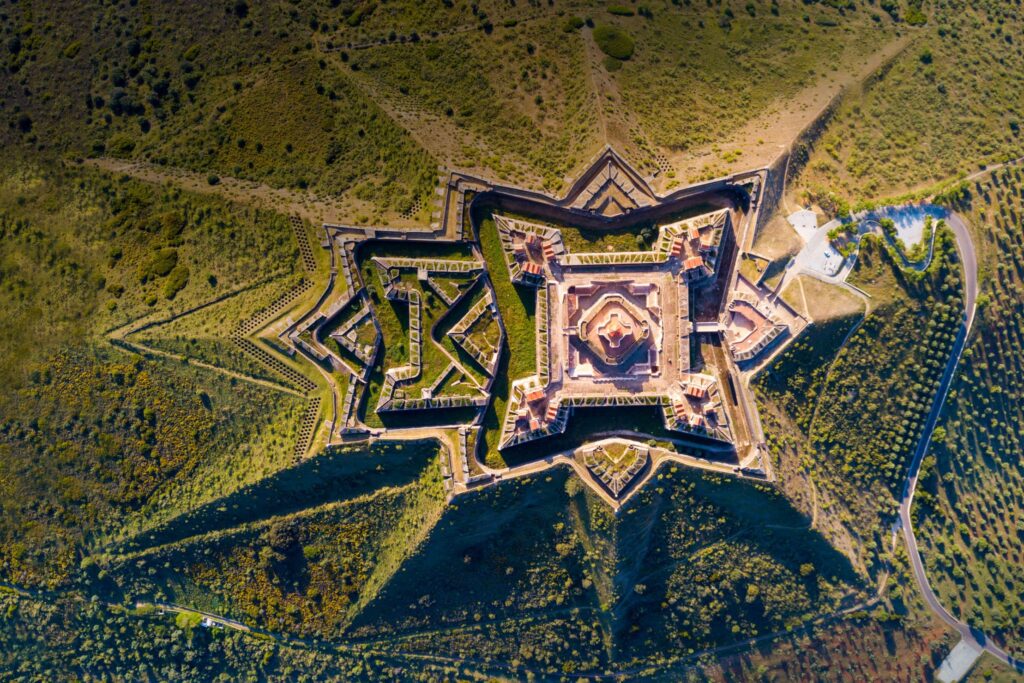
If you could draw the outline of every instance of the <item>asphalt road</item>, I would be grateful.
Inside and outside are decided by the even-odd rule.
[[[928,581],[912,526],[911,509],[922,460],[930,445],[932,436],[975,319],[977,291],[977,260],[973,242],[967,227],[958,214],[950,214],[946,219],[947,225],[952,229],[963,268],[965,292],[965,316],[930,413],[926,422],[924,433],[912,460],[899,509],[900,524],[907,546],[913,573],[928,607],[944,622],[958,631],[966,642],[990,654],[1007,665],[1019,671],[1024,671],[1024,662],[1013,658],[979,631],[953,616],[939,601]]]

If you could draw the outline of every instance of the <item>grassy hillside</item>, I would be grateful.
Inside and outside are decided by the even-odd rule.
[[[1024,155],[1024,143],[1020,136],[1020,122],[1024,106],[1020,84],[1024,74],[1024,60],[1016,40],[1024,23],[1020,6],[995,0],[967,3],[945,1],[933,3],[928,25],[917,31],[914,43],[898,57],[881,77],[868,83],[863,90],[847,99],[819,143],[800,182],[801,188],[817,194],[832,190],[852,200],[898,194],[976,171],[981,165]]]
[[[22,584],[63,583],[77,573],[82,554],[124,526],[135,512],[163,489],[181,481],[204,477],[208,494],[236,486],[239,479],[263,475],[289,456],[303,402],[260,389],[239,385],[184,367],[176,368],[133,359],[103,347],[77,347],[33,366],[29,385],[4,395],[0,436],[0,488],[4,512],[0,521],[0,564],[5,578]],[[213,460],[219,463],[213,477],[203,475]],[[164,502],[163,506],[183,504],[181,499]]]
[[[169,315],[255,283],[267,273],[291,274],[298,253],[284,217],[211,199],[109,177],[90,171],[46,165],[5,166],[0,185],[0,270],[6,298],[0,314],[5,345],[2,443],[3,541],[0,545],[5,577],[26,583],[63,583],[76,571],[82,554],[115,529],[122,530],[145,507],[187,481],[202,483],[203,495],[214,495],[265,475],[289,462],[304,401],[179,364],[148,361],[116,351],[104,338],[104,332],[144,315]],[[190,499],[180,496],[158,503],[165,514]],[[262,273],[254,266],[269,255],[273,263]]]
[[[0,607],[6,616],[0,623],[0,674],[7,680],[40,680],[75,681],[86,677],[101,680],[229,680],[243,677],[268,681],[434,681],[451,678],[456,673],[450,665],[398,660],[387,655],[360,654],[311,647],[301,642],[278,642],[266,636],[200,626],[202,618],[196,613],[164,613],[149,605],[131,609],[62,596],[33,598],[4,592],[0,594]]]
[[[1021,596],[1024,592],[1024,471],[1019,455],[1022,417],[1019,408],[1021,348],[1017,319],[1023,305],[1019,286],[1024,248],[1019,236],[1022,172],[1016,166],[971,185],[964,208],[973,226],[984,276],[973,338],[963,357],[929,456],[925,460],[914,512],[921,522],[922,551],[934,588],[951,610],[972,625],[993,634],[1018,655],[1024,650],[1024,626]]]
[[[847,3],[846,12],[837,8],[838,3],[805,3],[771,2],[744,5],[695,3],[676,7],[668,5],[654,9],[650,17],[639,11],[632,17],[613,12],[608,19],[635,39],[636,51],[614,74],[626,106],[634,111],[655,144],[673,151],[725,142],[753,116],[823,79],[835,77],[839,65],[869,53],[869,45],[879,45],[894,37],[892,21],[867,4]]]
[[[640,678],[928,678],[950,644],[923,614],[889,531],[906,468],[948,354],[962,304],[957,260],[948,234],[940,231],[934,265],[922,275],[900,270],[880,242],[866,241],[852,280],[872,296],[866,317],[847,305],[818,321],[755,382],[780,487],[761,486],[665,467],[618,516],[563,469],[445,501],[435,442],[354,442],[305,456],[295,447],[308,406],[331,399],[324,387],[307,392],[230,340],[235,327],[305,281],[295,307],[315,301],[328,270],[325,250],[304,270],[287,212],[357,224],[433,222],[439,166],[462,168],[558,194],[600,146],[610,142],[665,189],[776,157],[841,83],[852,86],[789,191],[814,200],[871,200],[943,182],[1020,153],[1021,8],[1003,2],[779,0],[635,3],[369,0],[193,3],[0,0],[0,553],[0,581],[40,592],[0,595],[0,678],[339,680],[552,679],[627,669]],[[964,186],[986,278],[979,324],[924,470],[917,510],[928,573],[946,605],[1019,651],[1024,634],[1019,391],[1020,171]],[[484,220],[480,237],[509,340],[483,425],[489,465],[505,465],[495,446],[511,380],[535,370],[534,296],[509,283],[491,220]],[[386,343],[367,394],[374,405],[385,367],[408,360],[408,317],[372,284]],[[654,411],[580,411],[556,445],[565,447],[613,425],[662,429]],[[175,617],[123,606],[164,600],[222,613],[268,633],[203,628],[196,613]],[[693,655],[764,637],[763,645],[714,669]],[[637,246],[635,234],[566,234],[571,247]],[[420,390],[448,365],[440,347],[427,343]],[[788,227],[757,246],[776,259],[791,249]],[[431,296],[425,301],[426,328],[445,311]],[[538,455],[534,444],[503,455],[512,463]],[[863,605],[881,579],[889,581],[881,602]],[[808,311],[829,294],[807,287]],[[863,85],[855,77],[873,64],[882,68]],[[403,425],[463,416],[441,412]]]
[[[17,383],[25,378],[29,364],[61,349],[91,340],[104,332],[149,315],[166,317],[273,277],[295,273],[298,250],[285,216],[231,204],[211,197],[160,188],[75,167],[22,165],[5,167],[0,174],[0,260],[7,295],[2,333],[7,353],[0,364],[6,380]]]
[[[401,213],[428,194],[434,181],[435,163],[406,134],[323,61],[313,49],[318,3],[302,7],[291,5],[197,3],[185,11],[158,3],[137,7],[100,4],[28,3],[9,6],[0,16],[0,31],[6,46],[2,57],[10,77],[0,81],[0,109],[11,124],[0,129],[5,141],[26,154],[40,152],[53,156],[110,156],[134,158],[260,181],[276,187],[308,188],[332,195],[351,191],[352,196]]]
[[[460,501],[447,511],[422,547],[353,624],[351,635],[400,652],[428,653],[440,644],[466,657],[491,656],[549,674],[668,664],[683,654],[798,625],[816,614],[832,610],[859,586],[847,561],[807,528],[806,521],[773,490],[711,477],[672,467],[664,470],[619,517],[564,470],[507,484]]]
[[[872,310],[837,353],[836,348],[850,330],[849,318],[813,327],[811,338],[783,354],[756,382],[759,399],[769,417],[768,440],[777,463],[789,478],[784,486],[816,515],[829,538],[847,551],[862,569],[875,573],[882,569],[879,563],[910,458],[915,447],[949,353],[961,314],[960,275],[951,234],[943,230],[937,237],[935,257],[925,274],[903,271],[878,239],[865,238],[851,280],[870,293]]]

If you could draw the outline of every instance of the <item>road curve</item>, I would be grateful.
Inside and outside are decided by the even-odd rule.
[[[977,257],[969,231],[963,220],[956,213],[950,213],[945,220],[954,235],[964,273],[965,315],[934,402],[926,422],[924,431],[910,466],[899,509],[900,524],[907,547],[913,573],[927,606],[944,622],[958,631],[964,641],[988,653],[1005,664],[1019,671],[1024,671],[1024,662],[1012,657],[981,633],[955,617],[940,603],[927,578],[913,529],[911,515],[912,503],[923,458],[930,445],[932,436],[974,322],[978,289],[977,274]]]

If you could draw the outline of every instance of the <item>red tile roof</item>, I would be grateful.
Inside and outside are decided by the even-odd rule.
[[[543,389],[538,388],[531,391],[527,393],[525,398],[528,403],[532,403],[541,400],[545,397],[545,393]]]

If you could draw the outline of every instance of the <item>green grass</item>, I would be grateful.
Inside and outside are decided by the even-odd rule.
[[[845,103],[816,150],[801,187],[856,199],[904,191],[1019,153],[1020,9],[992,0],[970,6],[901,3],[898,26],[878,5],[794,2],[561,8],[487,0],[471,3],[222,3],[181,7],[149,3],[49,4],[23,0],[0,10],[0,142],[5,152],[0,181],[0,580],[61,590],[41,600],[0,594],[0,678],[345,680],[495,678],[559,678],[627,669],[639,678],[689,675],[688,653],[744,640],[836,610],[842,593],[863,588],[853,573],[877,567],[902,469],[948,345],[948,324],[958,305],[955,278],[939,271],[919,282],[895,273],[870,246],[855,278],[878,306],[844,350],[835,349],[852,320],[814,327],[762,380],[773,414],[765,420],[788,495],[801,474],[813,476],[820,494],[819,528],[849,552],[853,569],[773,490],[666,469],[618,517],[563,470],[500,486],[442,506],[434,446],[355,446],[293,462],[293,447],[306,401],[180,362],[127,354],[104,341],[107,331],[146,316],[161,319],[269,279],[283,284],[298,276],[297,249],[285,215],[81,169],[76,157],[106,155],[193,171],[210,192],[228,192],[232,177],[325,200],[339,220],[373,224],[420,205],[417,218],[428,216],[439,162],[558,192],[610,133],[648,156],[708,148],[710,159],[736,162],[735,151],[714,149],[772,106],[834,77],[902,32],[919,36],[888,72]],[[961,605],[967,619],[1017,646],[1020,638],[1020,544],[1018,271],[1019,177],[971,190],[989,300],[921,485],[918,513],[929,576],[947,605]],[[896,625],[860,616],[803,640],[775,640],[708,677],[927,679],[936,663],[935,635],[901,641],[918,620]],[[225,341],[234,321],[261,308],[268,284],[140,334],[135,340],[247,375],[263,373]],[[512,286],[488,223],[481,238],[509,338],[486,423],[491,464],[502,464],[493,447],[511,379],[535,372],[534,292]],[[109,607],[137,597],[163,597],[226,612],[283,634],[326,637],[344,648],[353,634],[379,639],[377,657],[296,648],[154,612]],[[656,431],[657,413],[579,411],[563,444],[618,424]],[[566,235],[573,249],[637,248],[636,232]],[[625,32],[602,38],[608,72],[590,63],[583,16]],[[406,333],[400,313],[384,302],[387,349],[399,361]],[[144,566],[101,554],[129,536],[143,552]],[[890,586],[910,594],[897,557]],[[459,659],[458,670],[422,659],[440,653]],[[826,383],[821,368],[835,357],[837,373]],[[816,420],[806,399],[824,397]]]
[[[284,216],[232,204],[219,199],[172,190],[167,191],[135,181],[113,180],[99,173],[76,168],[66,169],[47,165],[7,167],[0,171],[0,222],[5,236],[0,252],[4,270],[11,273],[3,334],[10,352],[3,362],[12,374],[28,358],[38,358],[76,340],[88,338],[150,314],[167,317],[272,275],[295,272],[297,250]],[[164,297],[175,267],[186,267],[190,275],[186,281],[176,281],[173,302]],[[170,211],[180,217],[182,224],[170,233],[162,223]]]
[[[329,679],[357,680],[385,677],[393,671],[394,658],[318,652],[280,645],[267,636],[225,629],[181,628],[174,613],[167,614],[150,607],[131,609],[99,602],[83,602],[67,595],[43,599],[0,594],[0,607],[6,615],[0,626],[0,671],[16,677],[74,679],[85,669],[106,680],[124,680],[167,677],[200,680],[242,676],[275,681],[305,681]],[[402,676],[407,680],[434,681],[454,675],[452,668],[419,662]],[[194,654],[183,659],[181,649],[187,646]]]
[[[586,79],[579,78],[586,68],[581,34],[561,31],[561,18],[553,16],[507,28],[496,28],[491,35],[458,34],[400,47],[385,46],[352,54],[348,63],[407,105],[441,118],[470,133],[447,150],[459,167],[484,166],[506,180],[540,186],[556,191],[563,187],[565,176],[592,153],[597,144],[596,115],[591,108]]]
[[[286,507],[279,507],[272,518],[267,519],[265,510],[259,520],[220,531],[203,524],[204,534],[127,559],[113,558],[111,569],[117,574],[121,590],[133,595],[150,595],[220,613],[271,629],[327,638],[339,637],[346,623],[345,616],[380,577],[378,566],[389,548],[402,548],[411,514],[422,514],[425,499],[435,508],[440,500],[435,448],[407,444],[375,449],[373,459],[359,458],[354,452],[346,455],[366,467],[376,460],[391,467],[400,459],[408,460],[406,479],[381,487],[381,474],[360,473],[349,464],[345,475],[325,463],[320,468],[337,486],[331,496],[342,500],[318,505],[299,488],[305,510],[288,514]],[[361,495],[343,480],[352,475],[379,479]],[[265,495],[268,491],[254,491],[252,495]]]
[[[360,254],[362,279],[368,287],[383,337],[383,353],[378,356],[378,364],[371,375],[370,390],[364,419],[370,426],[381,426],[383,418],[375,413],[386,370],[408,364],[409,357],[409,304],[402,301],[391,301],[386,298],[376,270],[370,259],[374,256],[399,256],[465,258],[467,254],[465,247],[381,244],[364,249]],[[452,352],[456,350],[450,340],[444,337],[440,343],[433,340],[430,333],[434,325],[450,308],[427,286],[417,281],[415,273],[403,274],[403,282],[419,291],[421,296],[421,372],[419,378],[402,386],[411,396],[419,396],[421,388],[430,387],[451,362],[441,349],[442,346]],[[438,423],[451,418],[446,410],[421,413],[417,423]],[[465,395],[465,390],[459,389],[454,395]]]
[[[25,87],[14,87],[14,79],[0,87],[4,110],[21,109],[31,130],[2,128],[6,143],[44,150],[51,155],[106,155],[150,160],[215,176],[232,176],[263,182],[274,187],[309,188],[324,194],[341,194],[401,213],[430,194],[436,174],[436,162],[332,66],[323,65],[313,45],[310,22],[318,12],[312,7],[295,8],[252,6],[243,18],[219,6],[198,6],[185,13],[159,7],[145,13],[125,8],[82,6],[69,11],[39,5],[30,18],[19,13],[3,13],[0,30],[6,44],[11,36],[44,25],[13,54],[6,49],[0,59]],[[74,35],[90,39],[74,41],[81,49],[69,52]]]
[[[207,307],[170,321],[150,327],[128,336],[128,341],[187,357],[250,376],[280,382],[281,378],[240,349],[229,338],[240,322],[252,316],[286,292],[297,281],[297,275],[275,279],[267,283],[243,290]]]
[[[0,553],[11,574],[22,582],[59,584],[78,568],[77,555],[112,535],[125,533],[151,519],[185,509],[195,497],[214,497],[290,463],[302,400],[243,384],[234,384],[211,373],[141,361],[105,348],[79,347],[34,366],[30,385],[3,396],[4,432],[0,445],[3,463],[5,514],[0,522]]]
[[[834,350],[849,328],[850,318],[811,327],[812,335],[782,355],[757,382],[760,401],[765,406],[766,426],[777,469],[785,473],[791,486],[807,476],[814,482],[819,506],[828,513],[822,516],[823,528],[836,536],[874,537],[874,542],[863,544],[855,560],[866,572],[877,571],[882,545],[902,487],[909,460],[918,441],[953,342],[960,316],[960,276],[951,234],[945,230],[937,236],[935,260],[924,275],[901,270],[878,239],[865,239],[851,281],[872,293],[872,311],[839,352]]]
[[[1021,425],[1019,405],[1021,344],[1015,320],[1021,309],[1019,260],[1024,248],[1017,226],[1021,208],[1020,189],[1024,183],[1020,169],[1014,167],[970,186],[969,201],[960,206],[973,230],[982,275],[979,308],[971,341],[963,356],[930,451],[924,462],[914,508],[919,538],[929,578],[944,604],[952,605],[953,612],[1019,656],[1024,645],[1021,597],[1024,591],[1020,569],[1024,560],[1024,469],[1019,458]]]
[[[676,151],[723,143],[757,112],[827,77],[893,37],[892,25],[887,18],[877,23],[870,19],[874,11],[868,4],[841,15],[826,2],[811,5],[779,3],[777,15],[761,5],[753,18],[736,6],[726,29],[719,24],[723,7],[694,3],[688,7],[656,9],[653,21],[642,17],[615,19],[616,25],[627,31],[636,43],[635,54],[612,75],[618,85],[626,109],[635,113],[654,145]],[[822,26],[816,18],[834,19],[838,26]]]
[[[502,354],[492,392],[493,397],[484,417],[487,463],[493,465],[499,465],[503,462],[497,452],[497,444],[511,386],[512,380],[529,376],[536,373],[536,330],[535,326],[536,292],[534,288],[518,286],[511,282],[496,227],[492,218],[487,217],[482,219],[477,227],[480,245],[494,291],[497,306],[505,328],[507,351]]]
[[[42,165],[5,166],[0,177],[0,263],[5,274],[6,302],[0,313],[5,344],[2,455],[4,500],[22,501],[5,509],[0,548],[11,574],[28,583],[63,583],[77,566],[76,556],[112,536],[187,507],[198,496],[214,497],[277,470],[290,460],[304,401],[178,363],[150,362],[112,348],[103,337],[107,330],[151,313],[164,318],[257,280],[262,274],[255,266],[260,258],[276,259],[278,272],[287,274],[294,265],[295,249],[282,217],[212,199],[110,178],[96,172]],[[170,303],[159,296],[175,266],[209,276],[190,279]],[[155,264],[149,260],[156,249],[175,254]],[[139,277],[141,265],[153,265],[144,284]]]
[[[792,419],[806,436],[819,394],[823,387],[829,365],[841,349],[841,345],[849,331],[859,322],[860,316],[850,316],[813,324],[778,357],[766,370],[761,373],[753,384],[759,399],[762,415],[784,415]]]
[[[1003,39],[1019,32],[1024,20],[1020,7],[993,1],[976,3],[938,5],[920,37],[894,63],[885,76],[845,102],[817,146],[799,185],[811,191],[829,189],[851,199],[886,197],[921,188],[976,170],[982,165],[1024,154],[1019,128],[1023,59],[1014,42]],[[950,102],[970,103],[967,112],[956,114],[943,105]]]

